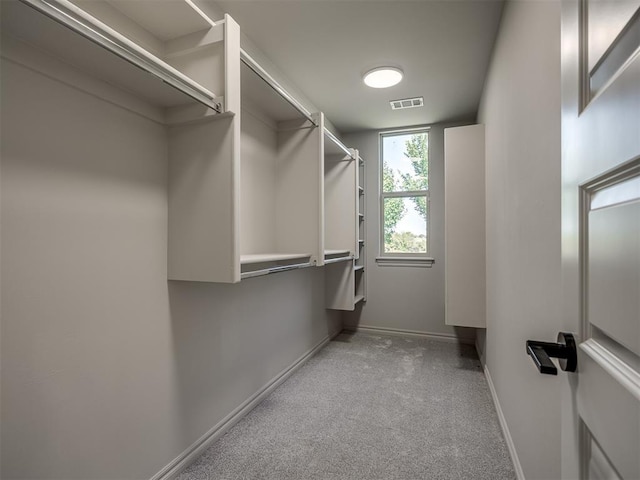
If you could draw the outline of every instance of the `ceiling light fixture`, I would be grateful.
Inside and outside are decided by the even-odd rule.
[[[375,68],[365,73],[363,77],[363,80],[366,85],[373,88],[387,88],[398,84],[403,78],[403,71],[395,67],[384,66]]]

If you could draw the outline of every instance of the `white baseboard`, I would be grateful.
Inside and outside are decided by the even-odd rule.
[[[358,332],[389,335],[404,336],[412,336],[425,338],[453,343],[459,343],[471,345],[474,345],[476,339],[468,337],[461,337],[451,334],[436,333],[410,330],[388,328],[384,327],[377,327],[365,325],[361,325],[353,326],[345,325],[343,330],[350,332]]]
[[[496,409],[499,421],[512,461],[516,475],[518,480],[526,480],[516,451],[515,446],[498,399],[496,390],[492,381],[490,373],[486,365],[484,365],[484,371],[494,404]]]
[[[483,368],[486,368],[486,360],[485,356],[484,349],[480,348],[479,339],[478,335],[476,334],[475,342],[474,343],[477,355]],[[485,349],[486,347],[486,339],[485,341]]]
[[[252,396],[218,423],[154,476],[149,480],[171,480],[175,478],[213,443],[223,435],[254,408],[276,388],[286,380],[328,343],[332,339],[340,333],[339,331],[326,336],[316,345],[281,372]]]

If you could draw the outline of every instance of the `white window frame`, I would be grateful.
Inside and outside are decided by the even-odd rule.
[[[432,249],[431,240],[431,204],[430,199],[431,161],[431,132],[429,127],[411,128],[379,132],[378,178],[379,204],[379,256],[375,258],[379,266],[396,266],[429,267],[434,263],[434,258],[429,255]],[[429,182],[426,190],[383,192],[383,176],[384,154],[383,143],[385,137],[412,134],[425,132],[428,136],[427,146],[428,154],[428,163],[427,167]],[[384,252],[384,203],[386,198],[406,198],[419,196],[426,196],[427,223],[426,221],[427,251],[423,253]]]

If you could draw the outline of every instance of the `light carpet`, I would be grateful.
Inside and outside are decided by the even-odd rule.
[[[179,476],[177,480],[234,480],[247,479],[300,480],[304,479],[383,480],[453,479],[458,480],[511,480],[516,478],[485,378],[474,347],[414,337],[387,336],[343,333],[322,350],[206,451]]]

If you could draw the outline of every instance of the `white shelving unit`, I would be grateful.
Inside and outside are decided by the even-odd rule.
[[[364,165],[359,156],[359,151],[340,146],[338,139],[327,138],[339,147],[333,151],[325,140],[325,243],[336,242],[338,238],[345,244],[351,244],[350,256],[343,261],[330,264],[325,267],[326,308],[353,311],[358,303],[364,300],[364,258],[361,254],[364,246],[364,207],[361,184],[362,179],[361,170]]]
[[[365,182],[365,162],[358,154],[357,171],[357,178],[358,186],[357,191],[358,199],[357,203],[358,207],[357,235],[359,240],[358,243],[358,250],[354,264],[354,280],[353,284],[354,296],[354,305],[366,300],[366,274],[365,270],[366,258],[366,213],[365,190],[364,186]]]
[[[323,129],[318,115],[312,116],[240,47],[240,27],[228,16],[215,23],[186,1],[158,2],[123,2],[119,0],[8,0],[2,4],[2,20],[4,55],[23,63],[43,63],[21,54],[21,50],[37,47],[36,54],[65,62],[100,86],[93,89],[118,90],[108,99],[168,126],[166,140],[169,157],[168,279],[177,280],[235,283],[245,278],[324,262],[320,220],[322,193],[321,146]]]
[[[358,211],[354,191],[357,180],[354,151],[348,149],[324,127],[324,115],[310,113],[240,46],[240,26],[229,16],[214,23],[188,0],[165,2],[130,2],[118,0],[5,0],[2,6],[2,57],[23,65],[166,126],[166,137],[157,139],[168,153],[168,280],[236,283],[246,278],[327,263],[350,265],[358,253],[357,231],[352,227]]]
[[[168,279],[233,282],[240,280],[239,219],[240,189],[240,29],[230,16],[214,23],[187,1],[157,2],[141,2],[66,0],[7,0],[2,3],[2,59],[35,71],[87,94],[166,126],[164,138],[158,138],[159,150],[168,152],[169,173]],[[132,157],[141,146],[131,145]],[[77,141],[71,136],[63,141]]]
[[[307,112],[255,62],[243,52],[241,72],[241,144],[240,148],[241,198],[239,244],[243,278],[314,265],[323,259],[319,218],[322,181],[319,170],[322,117]],[[271,259],[269,263],[248,263],[243,260],[256,255]]]
[[[237,70],[229,79],[241,93],[230,106],[236,114],[225,120],[210,121],[208,126],[194,136],[190,132],[179,142],[186,148],[195,144],[200,146],[195,155],[181,160],[170,174],[170,202],[177,206],[170,217],[177,220],[170,226],[169,273],[171,279],[219,282],[237,282],[242,279],[313,265],[323,260],[319,221],[322,178],[320,168],[322,115],[312,115],[299,104],[258,64],[238,47],[233,54],[237,62],[227,67]],[[211,145],[210,154],[203,160],[202,143]],[[171,196],[171,185],[176,185],[180,195]]]
[[[198,145],[192,154],[180,159],[170,173],[169,279],[220,282],[237,282],[242,279],[315,265],[324,261],[320,221],[322,177],[321,170],[322,115],[309,113],[237,44],[225,67],[230,70],[227,89],[235,96],[229,106],[235,114],[228,118],[206,121],[199,133],[174,129],[183,151]],[[203,156],[203,145],[209,146]]]

